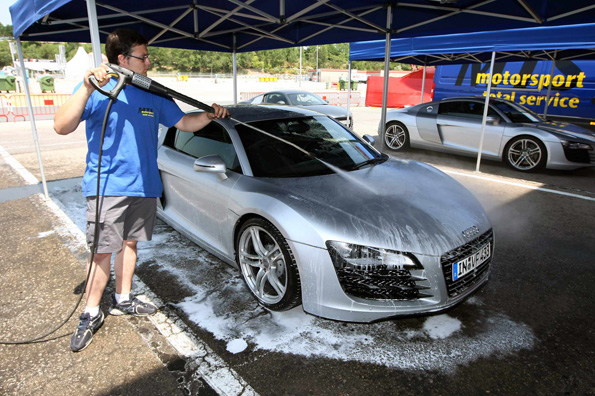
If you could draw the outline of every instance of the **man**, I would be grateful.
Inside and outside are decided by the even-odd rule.
[[[93,75],[104,89],[113,89],[115,82],[111,80],[106,65],[86,71],[83,82],[64,105],[60,107],[54,118],[54,129],[59,134],[65,135],[75,131],[81,121],[86,121],[86,132],[88,148],[87,165],[83,179],[83,193],[87,200],[87,242],[96,251],[87,288],[86,308],[80,317],[80,322],[71,339],[71,348],[73,352],[81,351],[90,344],[94,333],[103,323],[104,315],[99,308],[100,301],[110,276],[111,256],[115,252],[114,267],[116,278],[116,291],[112,296],[112,305],[109,312],[114,315],[129,314],[139,316],[152,315],[157,307],[141,301],[131,294],[132,280],[136,265],[138,240],[151,240],[156,213],[157,198],[161,196],[162,186],[157,166],[157,136],[159,123],[168,127],[175,126],[180,130],[193,132],[206,126],[211,120],[228,116],[228,110],[213,103],[214,113],[205,113],[185,115],[173,101],[147,92],[130,85],[126,85],[111,108],[105,133],[101,164],[99,164],[99,145],[103,122],[109,99],[96,90],[89,82],[89,76]],[[146,76],[150,65],[146,39],[138,33],[127,29],[118,29],[107,37],[106,52],[108,61]],[[96,220],[99,224],[99,234],[96,246],[92,246]],[[95,220],[95,206],[100,203],[100,218]],[[100,191],[97,195],[97,176],[100,165]]]

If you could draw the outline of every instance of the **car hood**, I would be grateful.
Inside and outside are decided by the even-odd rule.
[[[591,141],[595,141],[595,133],[587,129],[574,124],[558,122],[542,122],[535,124],[524,124],[553,134],[558,137],[563,138],[573,136],[580,138],[586,139]]]
[[[323,104],[319,105],[296,106],[310,110],[317,111],[324,114],[328,115],[334,118],[342,117],[346,117],[347,112],[345,108],[340,107],[327,104]],[[350,114],[351,117],[351,111]]]
[[[333,240],[415,253],[439,256],[445,252],[469,242],[463,235],[463,231],[475,226],[480,230],[477,236],[491,228],[487,215],[475,197],[466,189],[452,178],[430,166],[419,162],[390,159],[384,163],[351,172],[312,177],[281,179],[259,179],[267,185],[266,190],[305,219],[319,235],[318,242],[305,232],[287,236],[298,242],[324,246],[324,241]]]

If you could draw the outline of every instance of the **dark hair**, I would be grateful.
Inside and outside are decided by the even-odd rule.
[[[105,47],[108,61],[113,64],[119,64],[117,55],[122,54],[126,56],[129,55],[133,47],[140,45],[147,45],[148,41],[138,32],[128,29],[117,29],[108,36]]]

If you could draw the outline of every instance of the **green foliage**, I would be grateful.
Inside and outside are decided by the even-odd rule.
[[[5,37],[12,38],[13,36],[13,32],[12,25],[3,25],[1,22],[0,25],[0,37]]]
[[[229,53],[168,48],[156,47],[150,47],[152,70],[156,71],[177,73],[226,74],[233,73],[233,55]],[[237,54],[238,73],[263,72],[274,74],[299,74],[300,58],[300,51],[299,47],[261,51],[241,53]],[[304,72],[308,70],[318,69],[348,69],[349,43],[304,47],[302,51],[302,68]],[[23,43],[23,54],[26,59],[54,59],[59,52],[59,46],[64,44],[66,51],[66,60],[70,61],[81,45],[88,52],[92,51],[92,44],[70,43],[53,43],[28,41]],[[12,64],[8,41],[0,39],[0,67]],[[359,70],[380,70],[384,68],[383,62],[373,62],[357,61],[352,63],[352,69]],[[0,22],[0,37],[12,37],[12,26],[8,25],[4,26]],[[411,70],[410,65],[391,63],[390,70]]]

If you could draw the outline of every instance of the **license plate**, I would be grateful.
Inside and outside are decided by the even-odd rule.
[[[452,276],[453,282],[461,278],[472,271],[483,263],[490,258],[491,252],[491,248],[490,243],[483,246],[475,253],[453,264],[452,271]]]

